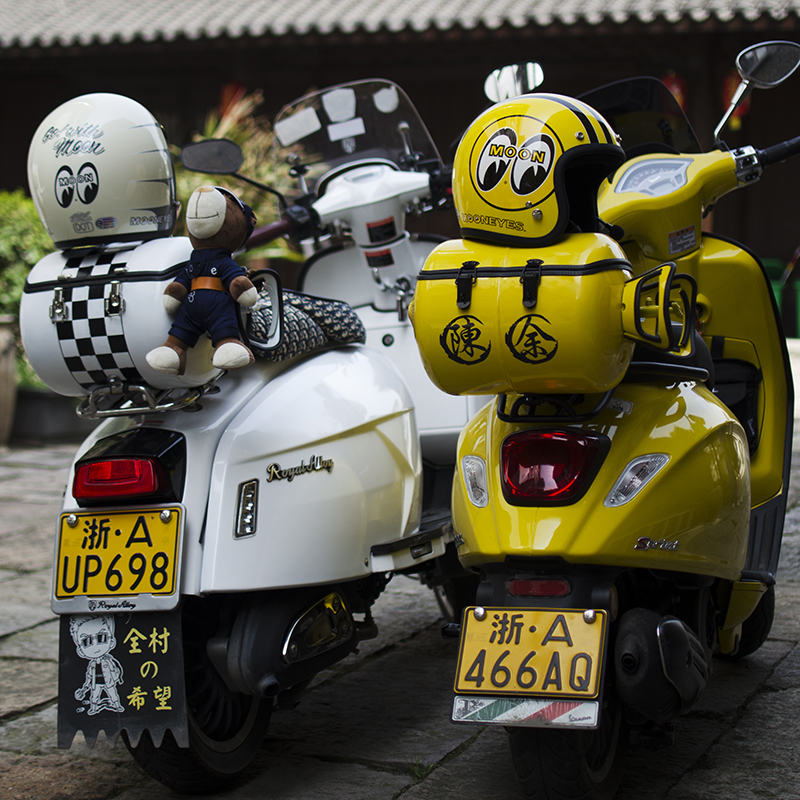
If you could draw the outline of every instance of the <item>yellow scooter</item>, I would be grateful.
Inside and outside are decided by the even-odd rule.
[[[702,215],[726,193],[757,180],[764,166],[800,152],[799,139],[763,151],[748,147],[729,152],[718,138],[728,116],[752,87],[777,85],[800,65],[800,45],[773,42],[747,49],[737,59],[743,83],[716,134],[719,149],[703,154],[674,97],[655,79],[637,79],[606,87],[581,100],[542,93],[522,95],[493,105],[468,127],[454,160],[453,193],[463,238],[439,245],[423,266],[411,311],[422,359],[433,382],[448,393],[496,396],[466,426],[459,441],[451,511],[459,561],[480,578],[475,604],[466,608],[454,634],[460,637],[452,720],[507,726],[515,769],[526,797],[611,798],[618,788],[629,729],[662,727],[694,705],[711,674],[713,653],[742,658],[765,642],[774,614],[774,588],[787,494],[793,415],[793,391],[787,349],[766,273],[756,256],[735,243],[702,232]]]

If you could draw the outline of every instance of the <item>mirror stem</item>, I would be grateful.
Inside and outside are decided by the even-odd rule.
[[[741,81],[731,100],[728,108],[714,131],[714,142],[718,149],[721,145],[720,138],[722,131],[729,121],[737,107],[748,97],[752,89],[751,82],[745,79]]]
[[[261,190],[275,195],[278,199],[282,209],[287,209],[287,202],[281,193],[271,187],[251,179],[235,171],[232,176],[240,180]]]

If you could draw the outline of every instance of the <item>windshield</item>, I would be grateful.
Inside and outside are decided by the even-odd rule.
[[[425,126],[405,93],[396,84],[383,80],[369,80],[344,84],[306,95],[283,108],[277,117],[274,127],[276,136],[275,159],[276,177],[284,175],[290,165],[306,167],[305,178],[309,190],[321,195],[328,179],[347,167],[352,162],[390,162],[402,170],[432,170],[441,167],[441,159]]]
[[[605,117],[622,140],[621,144],[628,158],[650,153],[701,153],[702,149],[680,105],[664,83],[653,77],[639,77],[610,84],[583,94],[580,98]]]

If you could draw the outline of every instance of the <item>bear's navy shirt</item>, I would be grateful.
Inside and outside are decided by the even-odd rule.
[[[237,277],[246,275],[246,270],[232,259],[230,251],[223,248],[193,250],[189,263],[174,280],[190,291],[179,310],[169,333],[191,348],[203,333],[208,332],[214,345],[221,339],[239,338],[236,303],[227,291],[232,280]],[[191,281],[201,277],[220,278],[226,291],[209,289],[191,289]]]
[[[203,277],[213,277],[221,279],[226,290],[228,290],[230,282],[236,277],[246,274],[246,270],[232,259],[230,251],[223,248],[193,250],[189,262],[182,272],[175,280],[185,286],[186,290],[191,290],[191,281],[196,278]]]

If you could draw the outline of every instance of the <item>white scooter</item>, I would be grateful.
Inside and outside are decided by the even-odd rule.
[[[61,619],[58,745],[69,747],[77,730],[92,744],[101,729],[110,737],[120,731],[136,761],[155,778],[176,790],[193,793],[223,787],[252,761],[263,738],[274,704],[290,704],[313,676],[378,634],[369,608],[395,572],[419,572],[439,584],[446,575],[437,566],[450,545],[449,484],[457,435],[476,401],[439,394],[424,373],[405,310],[421,265],[434,243],[408,235],[403,222],[406,206],[435,207],[449,181],[428,134],[402,90],[387,81],[367,81],[320,92],[294,103],[275,124],[281,144],[293,148],[292,169],[314,192],[286,209],[281,221],[255,233],[260,241],[286,233],[337,241],[308,259],[302,282],[305,294],[282,292],[277,274],[265,273],[261,302],[242,327],[259,359],[248,368],[221,374],[210,365],[208,340],[191,349],[183,376],[166,376],[151,369],[144,356],[162,341],[171,321],[161,307],[161,293],[192,251],[187,238],[159,238],[67,250],[45,257],[30,274],[21,310],[23,341],[32,364],[47,385],[61,394],[85,397],[78,413],[106,419],[79,448],[57,528],[52,606]],[[203,143],[186,151],[185,159],[204,171],[236,172],[211,161],[229,152],[225,143]],[[433,476],[423,489],[423,457]]]

